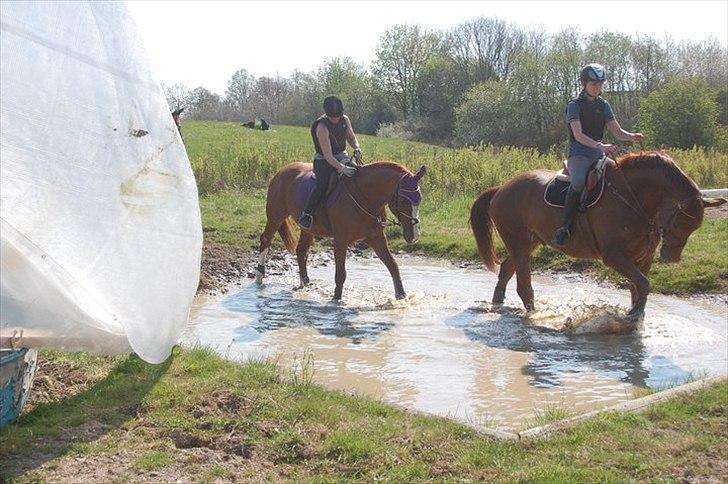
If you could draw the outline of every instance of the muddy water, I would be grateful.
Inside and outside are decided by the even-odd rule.
[[[579,413],[634,398],[638,388],[662,388],[698,376],[728,373],[726,304],[694,302],[652,294],[642,328],[629,334],[568,334],[553,330],[612,318],[629,305],[628,292],[589,284],[576,277],[533,277],[539,311],[525,317],[514,289],[510,285],[505,307],[493,311],[488,303],[496,278],[480,269],[459,268],[436,260],[399,256],[400,267],[408,297],[402,301],[393,300],[391,279],[378,259],[349,260],[343,303],[332,302],[333,266],[317,267],[309,271],[314,285],[301,290],[294,289],[298,279],[293,268],[282,275],[267,277],[262,288],[247,282],[222,296],[197,300],[184,338],[185,344],[203,343],[232,358],[275,357],[287,371],[308,355],[313,357],[314,380],[330,388],[351,391],[435,414],[447,416],[476,424],[508,430],[520,430],[536,424],[546,413]]]

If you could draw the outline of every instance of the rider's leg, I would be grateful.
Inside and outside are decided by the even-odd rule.
[[[324,160],[314,160],[314,172],[316,176],[316,185],[309,197],[304,208],[301,216],[297,222],[303,229],[311,229],[313,222],[313,214],[316,210],[320,202],[325,195],[328,188],[329,181],[333,168]]]
[[[564,209],[562,216],[562,226],[555,232],[552,243],[557,246],[564,246],[569,238],[573,222],[578,206],[581,193],[585,185],[588,172],[593,162],[590,158],[583,156],[575,156],[567,158],[567,167],[569,171],[571,179],[571,184],[567,192]]]

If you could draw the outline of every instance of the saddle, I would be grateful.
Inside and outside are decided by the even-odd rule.
[[[323,199],[314,213],[314,217],[321,217],[320,219],[327,231],[331,232],[331,224],[326,209],[331,207],[338,200],[343,185],[338,176],[334,173],[330,177],[328,189]],[[300,182],[296,184],[294,191],[294,199],[297,206],[303,207],[314,189],[316,185],[316,176],[312,170],[301,176]]]
[[[604,191],[606,166],[611,161],[608,157],[603,157],[591,168],[587,176],[585,188],[581,194],[580,205],[582,211],[596,204],[601,198]],[[546,204],[554,207],[563,208],[565,203],[566,194],[570,185],[571,180],[566,163],[564,160],[562,169],[556,172],[554,178],[548,183],[544,193],[544,200]]]

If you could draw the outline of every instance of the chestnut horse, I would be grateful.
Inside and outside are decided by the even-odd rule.
[[[301,287],[309,283],[306,264],[309,249],[315,236],[334,237],[335,287],[334,299],[340,299],[346,277],[345,262],[347,248],[354,242],[363,241],[372,249],[388,269],[393,280],[396,299],[406,297],[397,265],[389,249],[384,230],[387,224],[385,209],[388,205],[402,227],[404,239],[410,244],[419,238],[419,224],[418,213],[421,197],[418,182],[426,172],[423,165],[415,176],[408,170],[395,162],[378,162],[358,167],[354,177],[340,177],[338,183],[342,185],[334,191],[336,199],[333,203],[321,202],[326,208],[331,230],[322,223],[321,210],[314,215],[314,223],[310,231],[302,231],[296,246],[292,233],[292,217],[297,219],[302,211],[309,191],[303,184],[312,186],[311,173],[313,164],[296,162],[284,166],[275,174],[268,187],[266,208],[267,224],[260,238],[260,249],[258,265],[256,269],[256,281],[260,284],[265,273],[265,261],[274,236],[277,230],[291,254],[295,250],[297,257]]]
[[[631,305],[628,316],[636,320],[643,314],[650,287],[648,275],[660,237],[660,228],[662,235],[661,259],[666,262],[678,262],[689,235],[702,225],[704,207],[725,204],[725,199],[703,199],[696,184],[682,172],[669,156],[662,153],[650,152],[628,155],[608,164],[605,175],[607,187],[601,199],[585,213],[577,213],[567,245],[558,249],[570,256],[583,259],[599,259],[630,281]],[[544,190],[554,175],[553,171],[535,170],[518,175],[502,185],[485,190],[476,200],[471,209],[470,222],[480,254],[487,268],[495,272],[496,259],[491,228],[496,228],[509,254],[500,266],[498,281],[493,294],[493,304],[503,304],[507,284],[515,272],[517,279],[517,291],[527,311],[534,310],[534,297],[531,283],[530,254],[539,245],[551,245],[552,235],[561,224],[562,209],[546,205],[544,201]]]

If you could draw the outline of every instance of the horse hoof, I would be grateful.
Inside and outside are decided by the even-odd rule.
[[[262,285],[263,279],[263,274],[259,273],[261,272],[256,272],[255,281],[256,284],[258,285]]]
[[[400,300],[406,298],[406,293],[402,292],[402,293],[395,294],[395,298],[398,300]]]
[[[627,315],[625,319],[630,322],[637,322],[644,317],[644,310],[636,309],[631,309],[627,314]]]

